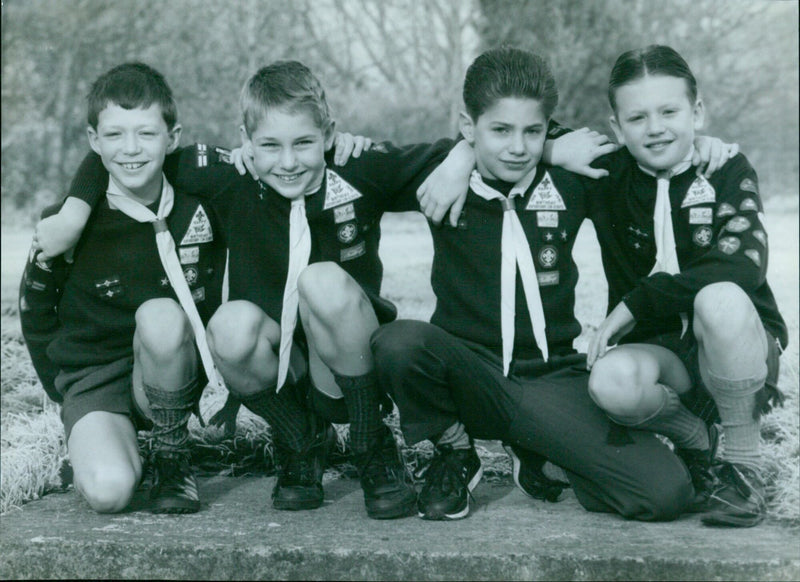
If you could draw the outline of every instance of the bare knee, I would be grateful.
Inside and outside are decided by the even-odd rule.
[[[247,301],[231,301],[220,306],[209,322],[207,332],[208,343],[214,355],[223,361],[235,364],[247,361],[253,354],[258,346],[259,338],[263,337],[267,341],[277,342],[280,336],[279,327],[277,323],[267,317],[259,307]]]
[[[87,501],[92,509],[99,513],[115,513],[121,511],[127,507],[135,491],[141,476],[141,468],[123,464],[94,467],[83,474],[75,476],[76,487]]]
[[[597,405],[609,414],[625,417],[633,417],[638,415],[642,406],[644,385],[648,382],[652,385],[653,379],[647,379],[641,358],[623,349],[618,348],[609,352],[594,364],[589,380],[588,388],[590,396]]]
[[[166,357],[171,358],[173,354],[180,350],[192,341],[192,332],[188,319],[179,304],[172,299],[164,298],[148,300],[138,308],[135,315],[137,339],[141,347],[157,357]]]
[[[699,291],[694,300],[694,316],[693,327],[696,336],[703,341],[724,342],[737,342],[746,334],[760,330],[757,324],[758,318],[754,307],[749,297],[738,285],[728,282],[721,282],[708,285]]]
[[[323,262],[310,265],[301,273],[298,279],[298,290],[301,300],[306,304],[313,315],[324,321],[332,321],[351,313],[363,307],[371,307],[360,286],[350,275],[339,266],[331,262]]]

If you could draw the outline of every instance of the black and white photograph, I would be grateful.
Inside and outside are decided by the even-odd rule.
[[[0,380],[0,579],[169,580],[800,580],[800,2],[783,0],[2,0],[2,150],[0,178],[2,345]]]

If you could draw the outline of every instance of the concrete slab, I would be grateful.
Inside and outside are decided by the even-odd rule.
[[[273,477],[201,478],[202,512],[187,516],[161,516],[147,513],[145,492],[136,495],[131,511],[116,515],[97,515],[75,493],[53,494],[0,518],[0,578],[190,579],[513,580],[795,580],[800,579],[800,530],[773,523],[746,530],[705,528],[694,515],[675,522],[649,524],[625,521],[615,516],[585,513],[571,493],[558,505],[533,501],[508,484],[481,483],[474,492],[477,506],[467,519],[456,522],[427,522],[414,517],[389,521],[368,520],[357,480],[344,478],[326,483],[326,504],[318,510],[294,513],[275,511],[270,504]]]

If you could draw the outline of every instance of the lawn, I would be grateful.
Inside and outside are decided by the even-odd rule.
[[[30,241],[30,232],[7,226],[2,230],[2,274],[0,281],[2,296],[2,369],[0,388],[0,425],[2,429],[0,514],[61,486],[59,469],[66,454],[57,407],[44,398],[22,342],[17,309],[17,288]],[[780,385],[787,395],[786,407],[769,415],[762,424],[763,449],[770,483],[769,508],[771,518],[800,523],[800,461],[798,359],[798,212],[796,195],[792,200],[779,200],[767,206],[767,226],[770,237],[769,278],[778,303],[790,329],[790,347],[782,357]],[[434,298],[428,281],[432,248],[424,220],[416,214],[388,215],[383,220],[382,254],[385,264],[384,295],[398,305],[401,317],[427,319],[434,309]],[[208,472],[235,474],[256,470],[270,460],[270,441],[266,424],[246,411],[241,411],[236,435],[232,438],[213,428],[201,428],[193,419],[191,428],[197,443],[195,461]],[[576,313],[585,330],[575,344],[578,349],[585,349],[589,336],[602,320],[606,309],[606,285],[591,224],[586,224],[576,244],[575,256],[581,275],[577,291]],[[509,464],[497,448],[486,443],[478,450],[490,466],[489,475],[507,475]],[[224,395],[209,393],[202,396],[201,409],[206,420],[220,407]],[[329,471],[325,479],[335,478],[337,473]],[[410,454],[406,459],[413,463],[416,455]]]

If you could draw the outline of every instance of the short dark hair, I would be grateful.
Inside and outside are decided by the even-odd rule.
[[[152,67],[140,62],[129,62],[114,67],[95,80],[87,97],[88,107],[88,124],[96,130],[100,112],[111,102],[125,109],[148,108],[155,103],[161,107],[162,115],[169,130],[173,129],[177,122],[177,107],[171,90],[163,75]]]
[[[621,86],[649,75],[670,76],[685,79],[687,86],[687,93],[691,102],[695,102],[698,95],[697,82],[688,64],[679,53],[669,46],[653,44],[643,48],[628,51],[619,56],[613,68],[609,79],[608,90],[608,96],[611,107],[616,112],[616,91]]]
[[[468,114],[475,120],[500,99],[513,97],[539,100],[545,117],[550,118],[558,102],[558,90],[550,68],[543,58],[533,52],[510,47],[499,47],[485,52],[475,59],[468,69],[465,78],[463,90],[463,99]]]
[[[325,129],[330,123],[330,112],[323,87],[317,78],[308,67],[297,61],[284,61],[275,62],[261,68],[247,80],[243,87],[240,98],[240,105],[245,129],[249,135],[255,130],[257,126],[267,115],[271,109],[283,107],[293,111],[299,108],[306,108],[312,115],[318,127]]]

